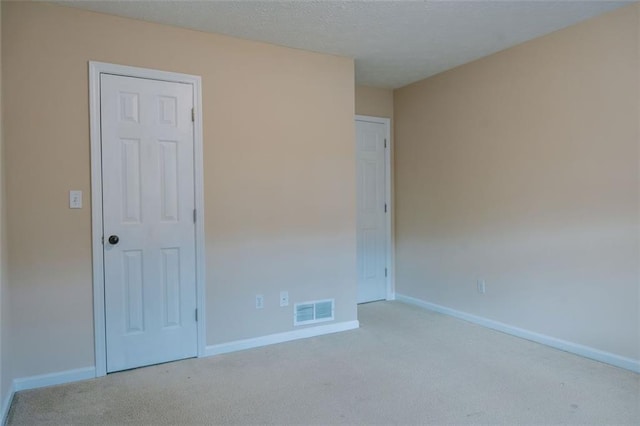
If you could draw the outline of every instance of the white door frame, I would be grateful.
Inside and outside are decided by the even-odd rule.
[[[89,66],[90,122],[91,156],[91,195],[92,239],[93,292],[95,351],[95,363],[96,377],[106,376],[106,335],[103,245],[102,167],[100,95],[100,74],[108,74],[190,84],[193,86],[193,94],[195,114],[194,119],[194,141],[195,205],[197,216],[195,227],[196,255],[196,286],[198,318],[197,327],[197,345],[199,358],[204,356],[206,347],[205,316],[205,265],[204,209],[203,149],[202,126],[202,106],[201,77],[192,75],[90,61]]]
[[[395,300],[395,234],[393,225],[394,221],[393,185],[392,154],[393,146],[391,138],[391,132],[390,119],[386,118],[360,115],[355,115],[355,121],[383,124],[386,130],[385,136],[387,143],[385,151],[385,202],[388,208],[385,222],[387,246],[386,250],[388,274],[386,278],[387,300]]]

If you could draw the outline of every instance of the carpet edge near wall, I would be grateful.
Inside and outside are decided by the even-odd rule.
[[[497,321],[453,309],[396,292],[395,297],[396,301],[463,320],[494,330],[520,338],[538,343],[586,358],[594,360],[637,373],[640,373],[640,360],[637,360],[583,345],[578,344],[513,326]]]
[[[7,425],[8,417],[9,413],[15,392],[13,383],[10,383],[7,394],[2,402],[2,406],[0,406],[0,425],[3,426]]]

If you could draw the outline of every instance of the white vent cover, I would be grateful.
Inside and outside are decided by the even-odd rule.
[[[294,311],[294,326],[303,325],[334,320],[334,299],[327,299],[316,301],[299,303],[295,304]]]

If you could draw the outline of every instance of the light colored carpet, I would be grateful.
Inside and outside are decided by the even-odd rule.
[[[361,329],[203,359],[193,359],[113,374],[103,378],[54,387],[17,393],[8,419],[8,425],[63,424],[146,424],[150,425],[233,424],[481,424],[640,424],[640,375],[523,340],[455,319],[396,302],[381,302],[359,306]]]

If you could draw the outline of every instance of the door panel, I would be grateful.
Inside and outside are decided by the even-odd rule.
[[[123,189],[122,194],[123,214],[122,223],[139,223],[141,219],[141,199],[140,176],[140,139],[128,139],[122,138],[120,140],[122,148],[122,173]]]
[[[122,252],[122,262],[123,290],[126,320],[126,334],[144,332],[143,284],[142,255],[142,250],[128,250]]]
[[[386,286],[387,248],[385,198],[386,190],[385,149],[386,125],[378,123],[356,120],[357,158],[357,256],[358,278],[358,303],[386,299],[387,295]]]
[[[161,250],[162,256],[161,273],[162,292],[163,300],[163,328],[180,326],[181,310],[180,303],[180,293],[181,283],[179,271],[180,271],[180,248],[169,248]]]
[[[191,112],[193,105],[193,85],[103,74],[101,78],[101,135],[102,151],[106,342],[107,346],[107,372],[115,371],[195,356],[197,352],[196,299],[194,199],[194,139]],[[108,242],[111,235],[119,236],[117,244]]]
[[[160,192],[161,220],[165,222],[178,222],[178,216],[178,141],[159,141],[160,155],[160,171],[159,178]]]

